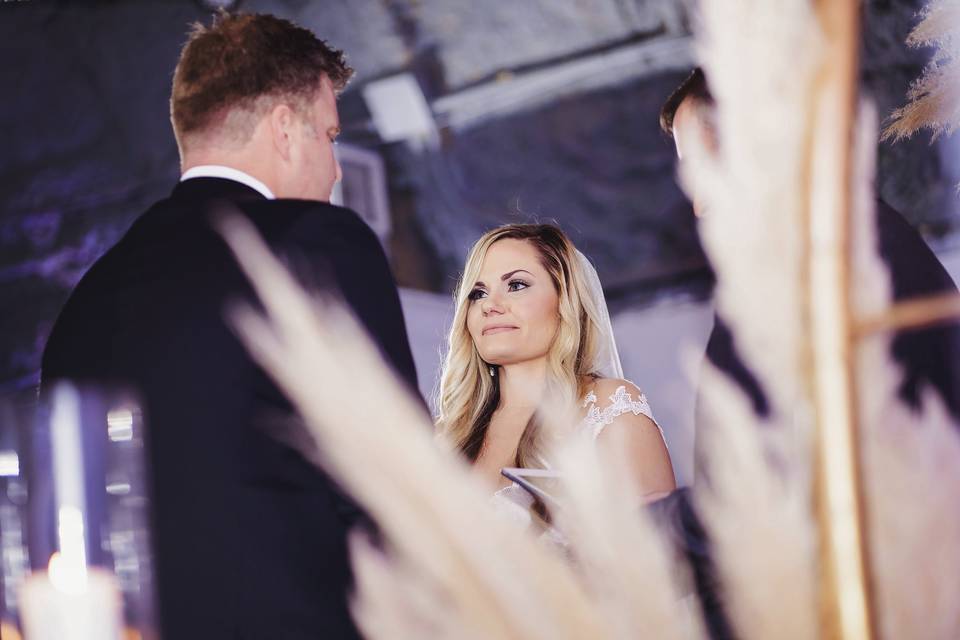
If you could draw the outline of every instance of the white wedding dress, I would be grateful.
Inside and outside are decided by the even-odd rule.
[[[655,419],[645,396],[630,382],[629,387],[625,384],[618,385],[614,393],[606,398],[599,398],[592,388],[581,400],[581,407],[587,411],[577,428],[586,431],[595,440],[605,428],[614,423],[618,417],[630,413],[637,416],[644,415],[654,422],[663,437],[662,429]],[[590,369],[602,378],[623,380],[624,376],[611,321],[600,281],[592,264],[580,251],[576,252],[587,286],[587,299],[584,303],[592,305],[597,317],[599,347]],[[532,521],[531,510],[534,501],[532,496],[518,485],[514,484],[502,488],[493,495],[492,500],[496,511],[521,526],[529,526]]]
[[[662,429],[655,419],[645,395],[638,391],[635,398],[625,385],[619,385],[613,394],[601,402],[593,389],[589,390],[581,402],[581,407],[586,410],[586,414],[576,429],[589,433],[592,439],[596,440],[605,428],[614,423],[617,418],[625,414],[644,415],[654,422],[663,436]],[[498,490],[492,497],[492,503],[495,510],[504,517],[514,522],[520,527],[528,527],[532,521],[531,510],[534,500],[531,494],[515,483]]]

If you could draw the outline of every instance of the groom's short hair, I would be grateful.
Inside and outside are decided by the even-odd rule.
[[[353,70],[346,63],[343,52],[330,46],[310,31],[286,20],[265,14],[232,14],[222,11],[214,17],[211,26],[195,23],[181,52],[174,74],[170,102],[171,119],[178,144],[183,150],[185,138],[195,134],[222,133],[240,141],[249,139],[257,120],[280,100],[289,101],[295,109],[308,108],[317,94],[323,76],[329,78],[335,93],[339,93],[353,76]],[[253,117],[236,117],[237,110]]]
[[[673,137],[673,124],[676,113],[684,101],[689,98],[703,105],[713,105],[715,101],[711,92],[702,68],[696,67],[670,96],[666,100],[660,112],[660,127],[669,136]]]

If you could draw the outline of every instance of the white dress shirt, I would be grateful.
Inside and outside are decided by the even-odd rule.
[[[219,165],[201,165],[190,168],[182,174],[180,181],[182,182],[193,178],[210,177],[228,179],[241,183],[257,191],[266,198],[271,200],[276,198],[272,191],[262,182],[256,178],[240,170],[225,166]]]

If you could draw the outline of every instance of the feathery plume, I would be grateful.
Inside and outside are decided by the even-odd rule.
[[[354,542],[361,591],[356,608],[363,628],[374,637],[419,637],[425,627],[446,631],[437,637],[462,637],[469,632],[481,637],[542,638],[603,637],[604,623],[590,606],[571,568],[492,510],[485,488],[454,455],[435,445],[427,417],[392,376],[357,325],[339,305],[312,301],[265,247],[250,224],[239,217],[220,222],[221,230],[266,308],[266,316],[242,305],[230,315],[245,345],[294,402],[318,444],[320,460],[371,513],[382,528],[388,544],[387,555],[362,542]],[[384,617],[390,610],[404,615]]]
[[[907,94],[908,103],[892,113],[880,140],[899,140],[910,137],[922,129],[931,129],[933,140],[956,131],[960,125],[960,0],[932,0],[920,14],[920,21],[908,37],[907,44],[913,47],[933,47],[933,55],[920,77],[911,84]]]
[[[242,340],[297,406],[318,446],[317,458],[380,523],[383,547],[356,535],[351,543],[357,586],[353,609],[364,634],[372,638],[698,638],[703,634],[698,620],[683,611],[684,569],[627,491],[621,464],[575,438],[553,454],[565,477],[561,508],[554,514],[572,562],[498,516],[490,507],[488,493],[460,459],[434,443],[427,418],[392,377],[350,317],[336,305],[311,299],[288,275],[245,222],[234,218],[221,228],[264,304],[265,313],[239,306],[231,314]],[[761,378],[774,406],[773,419],[760,423],[742,393],[717,372],[707,369],[705,381],[710,484],[697,487],[696,498],[712,542],[724,598],[738,635],[744,638],[817,638],[816,523],[811,506],[810,410],[802,403],[804,319],[802,308],[804,209],[810,197],[809,105],[817,67],[824,58],[823,38],[807,0],[704,0],[703,56],[718,102],[719,158],[697,153],[690,160],[713,211],[702,227],[704,243],[718,274],[718,307],[733,329],[746,362]],[[960,566],[960,474],[958,438],[936,401],[928,400],[920,417],[907,411],[894,396],[897,374],[883,338],[872,338],[857,352],[860,414],[863,424],[870,549],[883,632],[886,637],[954,637],[960,625],[960,574],[943,568]],[[858,139],[855,262],[858,312],[865,313],[889,305],[889,287],[873,241],[868,147],[876,126],[866,117]],[[564,423],[566,418],[548,413],[546,423]]]
[[[956,508],[960,495],[960,425],[954,424],[940,397],[928,390],[924,395],[921,412],[915,413],[901,402],[897,393],[903,373],[890,357],[890,334],[869,335],[860,342],[857,357],[859,410],[862,423],[862,448],[868,523],[868,539],[880,636],[886,638],[955,638],[960,632],[960,573],[948,568],[960,565],[960,512]],[[853,302],[859,316],[865,317],[881,313],[891,305],[892,289],[889,274],[875,248],[878,244],[874,215],[873,170],[875,165],[877,118],[874,110],[866,105],[857,138],[858,174],[854,187],[854,243],[852,267],[857,285]]]
[[[757,419],[742,392],[709,366],[701,375],[704,410],[697,436],[707,442],[706,482],[695,484],[696,498],[713,547],[725,604],[737,634],[745,638],[812,638],[817,634],[816,561],[816,531],[811,514],[810,436],[812,427],[811,409],[801,402],[805,381],[803,348],[806,332],[803,308],[805,209],[809,192],[810,106],[817,74],[824,57],[825,41],[809,1],[726,0],[701,2],[698,49],[716,101],[715,122],[720,143],[716,154],[704,148],[693,152],[681,177],[707,204],[707,214],[700,223],[701,238],[718,278],[715,295],[718,312],[732,327],[739,355],[762,383],[772,409],[769,420]]]

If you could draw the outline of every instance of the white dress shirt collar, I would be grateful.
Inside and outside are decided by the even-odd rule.
[[[181,175],[180,182],[195,178],[208,177],[228,179],[241,183],[255,190],[268,199],[275,199],[276,197],[273,193],[263,182],[244,172],[230,167],[219,165],[201,165],[190,168]]]

